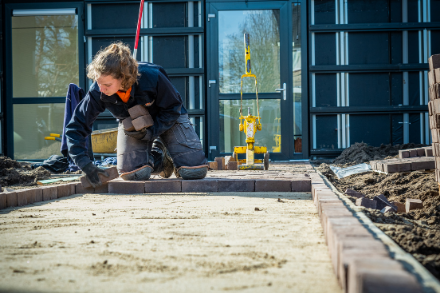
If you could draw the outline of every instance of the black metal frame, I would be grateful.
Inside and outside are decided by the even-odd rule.
[[[417,31],[425,29],[440,29],[440,22],[419,22],[397,23],[370,23],[348,24],[325,24],[311,25],[308,20],[307,24],[309,41],[308,59],[311,60],[313,52],[311,41],[311,33],[348,32],[381,32],[404,31]],[[424,63],[408,64],[377,64],[355,65],[318,65],[312,66],[309,60],[308,74],[311,78],[312,73],[338,73],[342,72],[349,73],[354,72],[358,73],[365,72],[373,73],[376,72],[380,73],[421,71],[426,71],[429,69],[428,64]],[[369,115],[384,114],[422,113],[428,111],[428,105],[421,105],[419,106],[388,106],[366,107],[313,107],[311,105],[308,109],[310,115],[308,123],[312,124],[313,115],[346,114],[365,114]],[[316,150],[310,149],[310,155],[315,156],[335,156],[341,153],[344,149],[326,150]],[[309,21],[311,19],[311,7],[309,7],[307,13]],[[311,139],[309,144],[312,145]]]
[[[83,44],[84,32],[84,23],[80,20],[84,19],[84,6],[83,2],[52,2],[39,4],[31,3],[24,3],[16,4],[6,3],[4,11],[5,34],[4,51],[6,56],[12,56],[12,28],[11,21],[13,9],[50,9],[75,8],[78,16],[78,37],[79,79],[79,86],[84,88],[85,74],[85,68],[81,66],[85,63],[84,46],[80,46]],[[13,70],[12,65],[12,58],[5,58],[5,81],[5,93],[4,98],[6,102],[5,118],[7,127],[5,125],[6,135],[5,154],[13,159],[14,155],[13,124],[13,104],[34,104],[57,103],[65,103],[65,97],[37,98],[13,98],[12,85],[12,74]]]
[[[293,83],[293,74],[291,69],[292,63],[292,36],[291,32],[292,22],[291,12],[293,3],[301,3],[301,35],[302,39],[301,48],[301,52],[307,52],[307,0],[293,1],[263,1],[259,0],[239,2],[230,0],[206,0],[207,5],[205,19],[207,26],[207,55],[211,56],[207,61],[207,79],[219,81],[218,68],[218,10],[280,9],[280,43],[285,45],[280,47],[280,78],[282,82],[286,81],[287,89],[292,89]],[[282,94],[272,93],[262,93],[258,95],[262,99],[279,99],[280,101],[282,122],[281,129],[282,140],[281,153],[272,153],[271,158],[277,160],[300,159],[309,158],[309,148],[308,144],[309,136],[308,102],[308,61],[306,56],[303,56],[301,62],[302,74],[301,72],[302,100],[302,128],[303,150],[302,154],[294,154],[293,127],[293,95],[292,91],[287,90],[286,102],[282,98]],[[211,129],[219,129],[219,106],[218,104],[220,100],[235,100],[240,98],[240,94],[218,94],[218,82],[207,89],[208,105],[208,124]],[[212,159],[217,156],[230,154],[228,153],[219,153],[219,141],[218,132],[212,130],[208,135],[208,142],[209,146],[215,146],[217,149],[208,153],[208,157]],[[255,96],[251,94],[244,94],[243,99],[255,99]],[[215,14],[217,18],[211,18],[210,23],[206,22],[208,14]]]

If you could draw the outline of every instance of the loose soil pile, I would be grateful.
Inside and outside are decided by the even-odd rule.
[[[376,147],[370,146],[365,143],[356,143],[343,151],[340,156],[335,159],[333,163],[345,165],[346,164],[352,165],[367,162],[374,160],[379,160],[384,159],[389,157],[393,157],[398,155],[398,151],[402,149],[408,149],[421,147],[426,145],[417,144],[409,143],[411,144],[391,145],[381,145],[380,147]]]
[[[51,173],[43,167],[39,167],[33,170],[31,168],[31,164],[23,162],[18,162],[7,157],[0,156],[0,185],[3,187],[11,186],[17,184],[24,186],[29,186],[36,185],[38,180],[42,180],[47,179],[51,176]]]
[[[385,195],[389,201],[405,203],[406,198],[423,200],[423,209],[412,211],[408,213],[391,213],[383,214],[379,210],[365,209],[365,214],[383,231],[405,250],[410,253],[419,261],[435,276],[440,279],[440,201],[439,188],[436,181],[434,171],[418,171],[387,174],[372,172],[357,174],[340,179],[332,172],[328,164],[323,163],[317,169],[325,175],[329,180],[340,192],[344,193],[346,189],[353,189],[363,194],[370,199],[381,194]],[[398,154],[398,149],[419,147],[415,145],[404,145],[392,147],[386,146],[376,148],[358,143],[348,149],[334,161],[340,164],[351,165],[368,161],[380,159]],[[354,203],[356,198],[348,196]]]

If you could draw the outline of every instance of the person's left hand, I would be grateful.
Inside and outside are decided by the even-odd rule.
[[[151,140],[151,136],[152,134],[151,130],[147,128],[144,128],[139,131],[130,131],[124,130],[124,133],[127,135],[140,140]]]

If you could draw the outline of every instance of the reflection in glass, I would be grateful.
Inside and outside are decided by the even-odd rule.
[[[12,53],[13,75],[13,98],[30,97],[65,97],[69,83],[79,84],[78,47],[78,20],[76,15],[59,15],[57,16],[36,16],[12,17]]]
[[[245,74],[244,34],[249,32],[250,36],[251,59],[252,73],[256,75],[258,80],[258,90],[260,93],[267,92],[275,92],[275,89],[280,87],[280,42],[279,23],[280,15],[279,10],[248,10],[244,11],[219,11],[219,85],[220,93],[240,93],[240,79],[242,74]],[[254,80],[250,78],[245,78],[243,85],[243,93],[254,93],[255,89]]]
[[[220,153],[232,153],[235,146],[246,146],[245,135],[243,132],[239,132],[239,119],[240,100],[222,100],[219,102],[220,116]],[[276,99],[260,99],[259,104],[262,129],[261,131],[257,131],[255,135],[256,146],[266,146],[269,152],[281,152],[281,147],[277,148],[277,141],[281,134],[280,100]],[[243,100],[243,115],[248,115],[248,107],[252,115],[256,115],[257,114],[252,112],[256,110],[256,100]]]
[[[199,116],[191,116],[190,119],[191,123],[195,130],[202,144],[203,147],[204,145],[204,118]]]
[[[62,103],[54,104],[23,104],[14,105],[13,111],[14,123],[14,155],[15,159],[46,159],[51,155],[60,154],[60,141],[45,140],[44,137],[54,133],[62,134],[63,127],[64,111],[65,105]]]
[[[292,59],[293,81],[293,97],[294,121],[293,119],[294,151],[296,153],[302,153],[302,126],[301,103],[301,36],[301,31],[300,22],[301,24],[300,10],[301,8],[300,3],[293,3],[292,10],[292,20],[293,25],[292,32],[292,38],[293,42],[292,47]]]

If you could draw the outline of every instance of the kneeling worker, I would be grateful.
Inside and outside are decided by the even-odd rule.
[[[138,63],[132,56],[129,48],[121,43],[115,43],[98,52],[91,64],[87,68],[87,76],[94,81],[85,97],[77,106],[65,132],[70,155],[78,167],[86,173],[88,179],[93,186],[99,186],[101,182],[97,173],[107,175],[105,171],[95,166],[87,155],[86,146],[86,137],[92,133],[92,126],[98,115],[108,109],[113,116],[119,120],[117,143],[117,167],[121,178],[125,180],[148,180],[151,174],[158,174],[162,177],[167,178],[175,172],[176,176],[186,179],[201,179],[205,177],[208,169],[207,162],[199,138],[191,124],[186,110],[183,105],[181,97],[172,84],[163,68],[150,63]],[[140,106],[147,109],[153,120],[153,125],[138,131],[131,129],[124,129],[123,119],[130,119],[129,109]]]

